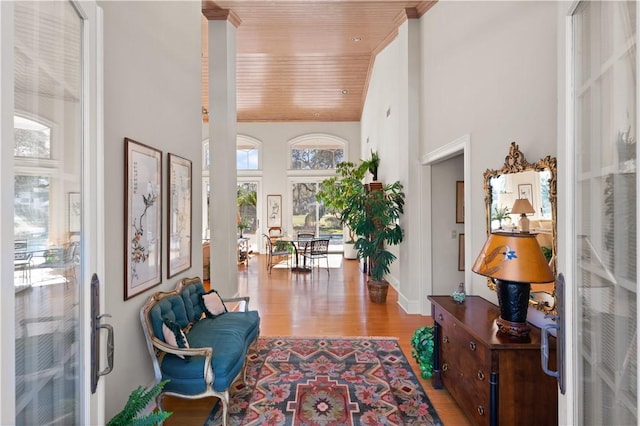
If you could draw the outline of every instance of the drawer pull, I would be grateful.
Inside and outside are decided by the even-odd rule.
[[[474,342],[470,342],[469,347],[471,351],[475,351],[476,349],[476,343]]]
[[[477,407],[477,411],[480,416],[483,416],[484,414],[484,410],[483,405],[482,407],[481,405]]]
[[[438,320],[441,321],[443,320],[443,316],[440,312],[440,314],[438,314]]]
[[[443,339],[443,343],[449,343],[449,339],[448,336],[444,336]]]
[[[442,366],[443,373],[444,372],[448,371],[448,363],[444,363]]]
[[[483,371],[482,370],[478,370],[477,377],[481,381],[485,379],[485,375]]]

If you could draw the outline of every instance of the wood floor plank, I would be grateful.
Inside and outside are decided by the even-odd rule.
[[[248,266],[241,265],[238,270],[239,294],[251,296],[250,309],[258,309],[261,317],[261,336],[307,336],[311,337],[350,336],[381,336],[398,337],[400,345],[416,375],[420,377],[419,365],[411,358],[410,339],[417,328],[434,323],[431,317],[406,314],[397,302],[397,293],[390,287],[386,304],[375,304],[369,301],[366,286],[366,275],[361,272],[357,260],[343,260],[340,255],[332,255],[329,276],[324,266],[309,273],[293,272],[286,268],[275,267],[270,275],[266,273],[265,256],[251,256]],[[165,408],[174,413],[164,424],[168,425],[203,425],[216,399],[187,400],[165,397]],[[469,425],[468,420],[446,390],[434,390],[430,381],[419,378],[444,425]]]

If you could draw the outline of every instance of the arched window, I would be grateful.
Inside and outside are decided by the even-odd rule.
[[[237,137],[237,148],[236,155],[237,169],[238,171],[247,170],[260,170],[260,142],[257,140],[247,136],[239,135]]]
[[[41,123],[19,116],[14,116],[14,132],[15,138],[14,153],[14,157],[26,158],[51,159],[51,128]]]
[[[17,239],[28,240],[31,248],[45,246],[50,233],[52,224],[55,220],[50,213],[52,192],[54,186],[59,185],[59,162],[53,159],[51,138],[52,130],[49,125],[21,116],[15,115],[14,120],[14,156],[15,160],[14,199],[15,218],[14,225],[14,234]]]
[[[335,169],[338,163],[344,161],[345,142],[338,138],[333,137],[329,135],[306,135],[290,141],[290,149],[291,169],[296,170],[328,170]]]

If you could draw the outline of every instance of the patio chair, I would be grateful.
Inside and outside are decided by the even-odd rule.
[[[273,266],[281,262],[282,262],[282,257],[285,257],[287,262],[287,266],[289,266],[290,256],[291,254],[287,247],[285,248],[281,248],[277,247],[277,243],[274,243],[269,235],[263,234],[267,251],[267,270],[270,275]]]
[[[326,262],[327,266],[327,271],[330,276],[328,260],[328,253],[329,239],[313,239],[307,246],[307,248],[302,254],[304,258],[309,260],[312,271],[314,266],[315,261],[324,258]]]

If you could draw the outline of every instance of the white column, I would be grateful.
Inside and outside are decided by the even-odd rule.
[[[211,191],[210,214],[211,246],[210,250],[211,264],[211,286],[227,297],[237,294],[237,235],[236,212],[237,208],[236,193],[237,179],[236,154],[236,28],[230,20],[209,20],[208,25],[209,91],[209,119],[210,179]]]

